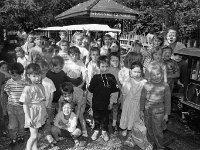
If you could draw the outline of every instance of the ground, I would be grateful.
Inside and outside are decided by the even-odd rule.
[[[200,150],[200,135],[194,134],[194,132],[192,131],[186,126],[182,124],[178,121],[178,119],[177,115],[172,115],[169,122],[167,130],[165,132],[165,145],[168,147],[165,149],[178,150]],[[136,146],[135,148],[130,148],[123,145],[123,142],[125,138],[120,135],[122,134],[111,134],[111,139],[107,142],[105,142],[100,138],[93,142],[89,139],[87,142],[88,142],[86,146],[81,148],[76,148],[76,150],[83,150],[81,149],[88,150],[140,150],[140,148]],[[75,148],[73,148],[73,144],[72,140],[68,139],[65,139],[59,142],[58,146],[50,147],[49,146],[45,138],[42,136],[39,141],[39,150],[75,150]],[[26,143],[17,144],[17,145],[13,147],[9,147],[9,138],[1,136],[0,139],[0,150],[24,150],[25,144]],[[27,137],[28,139],[28,134]]]

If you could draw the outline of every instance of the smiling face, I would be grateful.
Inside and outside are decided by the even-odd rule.
[[[97,51],[92,51],[91,54],[91,59],[93,62],[97,62],[99,56],[99,52]]]
[[[65,116],[70,116],[71,112],[72,112],[72,108],[70,104],[69,103],[65,103],[67,104],[64,104],[63,109],[62,107],[63,113]]]
[[[119,65],[119,58],[115,56],[111,56],[110,60],[110,64],[112,67],[117,68]]]
[[[171,58],[172,53],[171,49],[164,49],[163,52],[162,56],[164,60],[170,60]]]
[[[174,30],[170,29],[167,34],[167,40],[169,44],[171,44],[175,43],[177,39],[177,34],[176,36],[177,32]]]
[[[100,63],[99,69],[100,67],[100,72],[103,74],[108,72],[109,66],[108,64],[104,62],[105,63],[101,62],[103,63]]]
[[[160,83],[162,81],[163,75],[160,67],[159,69],[157,69],[151,70],[150,75],[150,81],[153,83]]]

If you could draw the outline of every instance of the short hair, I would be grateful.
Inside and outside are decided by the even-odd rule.
[[[36,40],[37,38],[42,39],[42,35],[38,34],[35,34],[33,38],[33,40]]]
[[[120,61],[120,54],[117,52],[111,52],[109,55],[109,59],[110,61],[112,56],[117,57]]]
[[[54,56],[51,61],[51,65],[54,67],[59,66],[63,67],[64,65],[64,61],[63,57],[59,56]]]
[[[35,63],[39,65],[41,69],[45,68],[45,67],[49,68],[49,64],[47,63],[48,62],[43,59],[39,59],[41,60],[37,60]]]
[[[63,109],[65,105],[69,105],[71,109],[73,108],[73,104],[71,103],[66,102],[66,103],[63,104],[62,109]]]
[[[4,65],[8,65],[8,63],[6,61],[2,60],[0,62],[0,67],[2,67]]]
[[[60,35],[64,34],[66,37],[67,33],[66,31],[60,31],[59,34]]]
[[[16,47],[15,50],[15,52],[21,52],[25,53],[23,49],[21,48],[23,47]]]
[[[47,45],[42,48],[42,52],[44,52],[53,53],[54,51],[54,47],[50,45]]]
[[[60,90],[63,95],[63,92],[68,92],[66,93],[72,94],[74,92],[73,85],[71,82],[64,82],[62,85],[61,83]]]
[[[130,69],[131,67],[131,65],[132,63],[137,61],[142,62],[143,60],[143,56],[139,53],[134,52],[130,52],[125,56],[124,61],[124,66]]]
[[[22,64],[20,63],[16,63],[18,62],[14,63],[13,63],[10,69],[10,72],[13,76],[13,74],[22,75],[24,72],[24,68]]]
[[[163,53],[166,49],[169,49],[171,52],[172,54],[173,50],[172,47],[168,46],[163,46],[162,49],[162,55]]]
[[[39,65],[35,63],[33,63],[29,64],[26,68],[26,75],[34,74],[38,75],[43,73],[42,72],[41,69]]]
[[[161,54],[162,56],[162,52],[161,47],[153,47],[152,50],[151,55],[152,59],[154,59],[153,56],[154,54],[160,52],[161,50]]]
[[[68,51],[68,55],[75,54],[79,54],[80,56],[80,51],[78,47],[74,46],[70,47]]]
[[[107,34],[103,36],[103,40],[105,40],[105,38],[110,38],[111,39],[112,38],[110,34]]]
[[[61,46],[63,43],[67,43],[68,48],[70,44],[67,40],[61,40],[60,43]]]
[[[130,67],[131,70],[135,68],[135,67],[139,67],[141,70],[141,75],[143,76],[144,75],[143,70],[143,66],[141,62],[139,61],[135,61],[137,62],[133,62],[131,65],[131,69]]]
[[[99,57],[97,63],[98,67],[100,67],[100,64],[103,63],[108,63],[106,64],[110,65],[109,58],[105,55],[103,55]]]
[[[91,56],[91,52],[98,52],[99,56],[100,54],[100,49],[97,47],[91,47],[90,52],[90,54]]]

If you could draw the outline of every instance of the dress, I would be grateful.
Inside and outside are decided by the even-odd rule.
[[[41,85],[43,84],[32,84],[30,85],[25,87],[22,93],[20,100],[20,102],[24,102],[23,103],[28,105],[29,111],[30,116],[33,121],[34,127],[35,128],[40,128],[43,124],[44,126],[45,120],[46,122],[47,114],[45,104],[45,91],[43,86]],[[25,114],[25,128],[29,128],[30,126],[28,122],[27,123],[27,118]]]
[[[133,126],[134,123],[140,121],[139,112],[139,108],[141,92],[144,85],[146,81],[147,80],[142,79],[141,81],[137,81],[132,78],[130,78],[125,82],[124,86],[123,91],[122,90],[123,94],[125,100],[123,105],[121,118],[120,121],[120,128],[125,129],[131,130]]]

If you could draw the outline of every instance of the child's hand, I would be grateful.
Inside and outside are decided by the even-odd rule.
[[[142,111],[140,111],[140,118],[143,119],[144,117],[144,112]]]
[[[163,121],[167,122],[168,120],[168,115],[164,115],[163,120]]]
[[[32,119],[31,118],[27,118],[27,123],[28,123],[30,127],[34,127],[35,125]]]
[[[113,108],[113,104],[111,102],[108,107],[109,111],[110,110]]]

